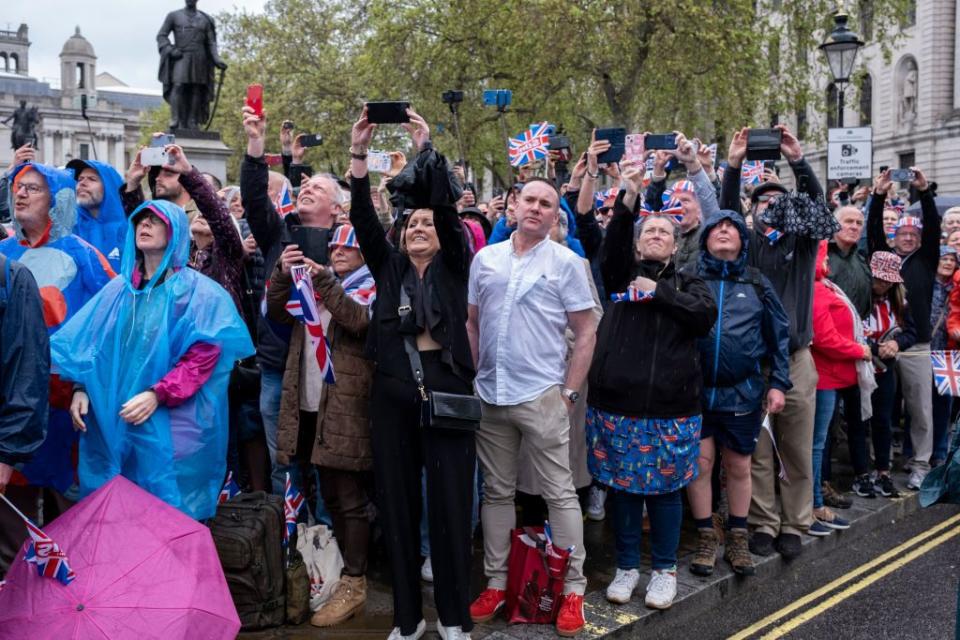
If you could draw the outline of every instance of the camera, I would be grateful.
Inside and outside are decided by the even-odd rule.
[[[782,130],[774,128],[772,129],[749,129],[747,141],[746,159],[751,161],[762,160],[777,160],[781,158],[780,147],[782,140]]]
[[[455,90],[449,90],[442,93],[442,101],[446,104],[450,105],[463,102],[464,96],[464,92]]]
[[[858,153],[858,148],[851,144],[843,144],[841,147],[841,157],[850,157]]]

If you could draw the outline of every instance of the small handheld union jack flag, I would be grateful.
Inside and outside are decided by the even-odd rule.
[[[68,558],[58,545],[38,527],[27,519],[25,523],[32,541],[24,557],[25,561],[36,565],[38,573],[41,577],[53,578],[65,585],[69,585],[76,577],[75,572],[70,568]]]
[[[763,179],[763,174],[764,166],[762,161],[743,161],[741,169],[741,184],[745,184],[756,185],[761,183]]]
[[[296,528],[296,522],[298,514],[303,505],[304,499],[301,493],[294,488],[290,478],[290,474],[287,472],[285,482],[284,508],[285,524],[283,544],[287,546],[292,535]]]
[[[960,351],[950,350],[952,351],[931,351],[930,354],[935,384],[939,395],[960,396]]]
[[[275,208],[278,214],[283,217],[293,212],[295,208],[288,183],[285,179],[284,181],[275,203]]]
[[[545,158],[549,149],[549,136],[547,132],[550,126],[548,122],[542,122],[521,133],[518,137],[509,139],[509,159],[511,166],[518,167]]]
[[[768,240],[771,245],[775,244],[782,238],[783,234],[781,231],[772,227],[767,227],[763,234]]]
[[[645,291],[639,290],[633,287],[628,287],[627,291],[623,293],[614,293],[610,295],[611,301],[616,303],[621,302],[650,302],[654,297],[654,291]]]
[[[286,309],[290,315],[300,320],[306,326],[309,338],[315,352],[320,370],[326,384],[336,384],[332,362],[330,345],[325,336],[321,320],[315,292],[307,268],[304,264],[291,267],[291,273],[294,285],[291,289],[290,299],[286,304]]]
[[[226,481],[218,497],[218,504],[222,504],[228,501],[240,493],[240,489],[236,482],[233,480],[232,471],[229,471]]]

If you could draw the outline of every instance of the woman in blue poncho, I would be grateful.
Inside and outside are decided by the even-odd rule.
[[[53,365],[62,378],[76,383],[71,413],[75,427],[82,432],[78,470],[81,494],[86,495],[120,473],[146,490],[198,520],[213,516],[224,475],[228,432],[227,383],[234,361],[254,353],[250,337],[229,295],[218,283],[187,267],[190,240],[187,216],[181,208],[166,201],[149,201],[137,208],[130,219],[120,276],[111,281],[50,339]]]

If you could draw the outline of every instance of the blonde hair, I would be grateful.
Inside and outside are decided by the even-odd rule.
[[[399,250],[403,255],[407,255],[405,237],[406,231],[412,216],[418,213],[429,212],[432,220],[434,213],[433,209],[426,208],[420,208],[418,209],[409,210],[409,212],[405,212],[404,218],[400,230],[398,244]]]

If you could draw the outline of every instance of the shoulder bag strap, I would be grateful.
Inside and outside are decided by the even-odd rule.
[[[403,336],[404,344],[410,363],[412,373],[419,390],[422,401],[426,402],[428,399],[424,384],[424,378],[422,362],[412,335],[407,334]],[[402,321],[412,310],[410,297],[406,291],[402,278],[400,282],[400,305],[398,308],[398,313]]]

